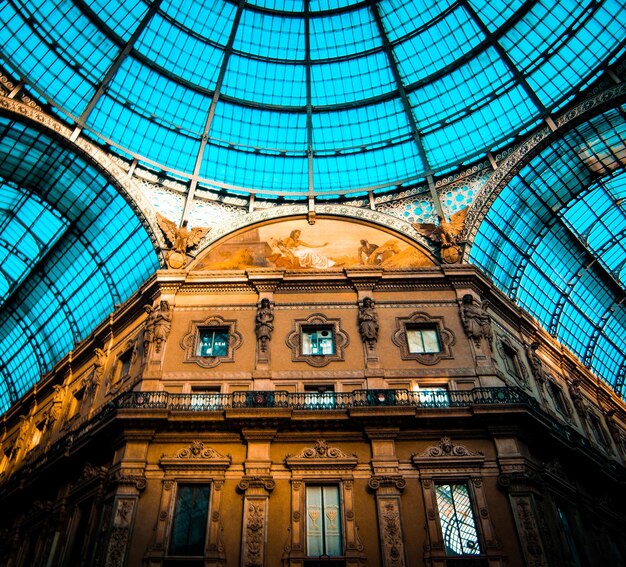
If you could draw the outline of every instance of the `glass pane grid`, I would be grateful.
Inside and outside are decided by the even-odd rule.
[[[436,496],[440,522],[446,554],[451,555],[479,555],[481,551],[475,520],[473,515],[470,497],[467,485],[461,484],[454,484],[450,485],[440,484],[436,486]]]

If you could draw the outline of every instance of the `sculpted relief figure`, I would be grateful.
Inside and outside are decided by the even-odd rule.
[[[175,223],[163,216],[157,213],[157,221],[160,228],[171,247],[170,251],[166,256],[166,261],[169,267],[173,269],[181,269],[186,263],[186,258],[187,252],[199,244],[202,239],[211,229],[208,227],[196,227],[190,230],[187,227],[187,221],[184,221],[180,228]]]
[[[274,319],[274,314],[269,299],[263,298],[257,311],[255,325],[255,329],[257,340],[259,344],[259,348],[261,352],[266,352],[268,344],[271,338],[274,327],[273,323]]]
[[[155,343],[155,349],[158,354],[161,350],[162,344],[168,337],[171,329],[172,312],[168,301],[162,300],[158,308],[148,304],[144,306],[147,316],[144,325],[143,335],[144,355],[146,354],[151,343]]]
[[[469,209],[465,208],[451,215],[449,222],[439,216],[439,224],[429,223],[413,223],[412,226],[416,231],[440,246],[440,254],[443,261],[450,264],[458,263],[461,259],[462,251],[460,244],[459,235],[463,230],[468,210]]]
[[[160,303],[159,309],[155,312],[154,321],[154,335],[155,349],[158,354],[161,350],[162,344],[168,337],[171,329],[172,313],[168,301],[162,300]]]
[[[96,347],[95,351],[94,372],[94,382],[99,384],[103,374],[107,358],[106,352],[102,349]]]
[[[373,349],[378,337],[379,326],[373,300],[369,297],[365,297],[359,311],[358,317],[359,331],[362,339],[369,349]]]
[[[479,341],[483,338],[487,339],[490,345],[492,344],[492,335],[491,318],[485,309],[490,305],[488,301],[479,302],[470,294],[463,295],[461,314],[463,323],[467,336],[474,341],[477,347],[481,346]]]
[[[536,352],[539,346],[538,342],[533,342],[529,345],[526,345],[527,356],[531,370],[536,381],[540,387],[544,387],[546,380],[546,374],[541,360]]]
[[[143,335],[143,339],[144,353],[146,353],[150,345],[154,339],[154,333],[155,317],[156,309],[151,305],[148,304],[143,307],[147,315],[144,326]]]

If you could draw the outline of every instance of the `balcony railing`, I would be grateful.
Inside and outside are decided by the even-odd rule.
[[[118,408],[151,409],[165,409],[175,411],[222,411],[226,409],[249,408],[290,408],[296,410],[340,410],[349,408],[382,406],[389,407],[403,406],[421,408],[448,408],[469,407],[475,405],[522,404],[537,407],[537,401],[518,388],[503,387],[477,388],[465,391],[426,390],[412,391],[401,389],[363,389],[347,393],[331,392],[317,392],[291,393],[283,390],[267,391],[237,391],[230,394],[207,393],[175,394],[164,392],[125,392],[113,402]]]

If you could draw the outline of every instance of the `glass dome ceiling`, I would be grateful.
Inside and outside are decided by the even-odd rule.
[[[498,2],[471,0],[429,2],[410,0],[211,0],[200,2],[127,0],[123,1],[10,0],[0,9],[2,66],[49,103],[57,115],[78,125],[82,133],[143,164],[208,187],[268,195],[306,196],[352,194],[419,183],[501,147],[561,108],[623,52],[626,5],[618,0],[592,1],[514,0]]]

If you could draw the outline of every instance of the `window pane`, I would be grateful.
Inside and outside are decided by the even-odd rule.
[[[339,487],[335,485],[328,486],[307,486],[306,493],[307,519],[307,556],[312,557],[328,556],[333,557],[342,556],[341,514],[340,509]]]
[[[176,502],[172,526],[170,549],[170,555],[195,556],[204,555],[204,549],[208,514],[209,494],[209,485],[179,485],[177,491]]]
[[[450,397],[446,387],[431,387],[426,389],[417,391],[417,394],[420,405],[421,404],[437,407],[448,407],[450,404]]]
[[[322,487],[307,487],[307,555],[312,556],[319,556],[323,554],[323,541],[322,518]]]
[[[440,348],[437,330],[431,327],[426,327],[422,328],[407,328],[406,333],[409,350],[410,353],[433,353],[440,352]]]
[[[333,335],[332,329],[304,329],[302,332],[302,354],[315,356],[320,355],[331,355],[335,353]]]
[[[337,486],[324,486],[323,491],[324,517],[325,539],[325,554],[331,556],[338,556],[342,555],[341,535],[340,521],[339,491]]]
[[[227,356],[228,352],[228,336],[229,334],[227,329],[215,329],[211,330],[207,329],[199,330],[200,340],[198,346],[198,356]]]
[[[436,490],[437,503],[446,553],[452,555],[480,555],[480,546],[467,485],[459,484],[457,485],[437,485]]]

